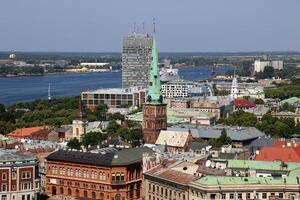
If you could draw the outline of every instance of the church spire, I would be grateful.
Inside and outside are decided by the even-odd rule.
[[[152,57],[150,73],[149,81],[148,92],[147,102],[151,103],[155,103],[156,102],[160,103],[162,102],[162,98],[161,85],[159,72],[158,59],[157,47],[156,40],[155,19],[153,19],[153,31],[152,44],[152,48],[151,57]]]
[[[79,100],[79,107],[78,112],[76,116],[77,119],[81,119],[81,120],[85,118],[82,108],[82,102],[80,97]]]

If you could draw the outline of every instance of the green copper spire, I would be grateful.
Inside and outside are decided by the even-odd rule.
[[[156,41],[155,25],[155,21],[153,19],[153,24],[154,28],[152,40],[152,50],[151,54],[152,58],[150,73],[149,81],[148,92],[147,102],[152,103],[150,102],[156,103],[154,102],[161,103],[163,99],[162,97],[161,86],[159,71],[158,61],[158,57]]]

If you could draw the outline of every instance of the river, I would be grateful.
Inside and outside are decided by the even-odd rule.
[[[79,95],[84,90],[91,89],[121,87],[121,72],[103,72],[101,73],[86,73],[64,74],[57,74],[41,76],[12,77],[6,78],[4,77],[0,78],[0,102],[6,105],[10,105],[18,102],[31,101],[37,99],[47,99],[48,93],[48,86],[51,82],[51,94],[52,98],[56,98],[66,96],[74,96]],[[203,80],[209,78],[211,75],[211,69],[207,67],[190,67],[190,68],[179,69],[179,76],[184,79],[189,80]],[[223,74],[227,71],[228,67],[217,68],[217,74]]]

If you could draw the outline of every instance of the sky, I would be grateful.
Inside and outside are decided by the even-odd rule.
[[[152,18],[156,17],[156,29],[158,41],[158,49],[162,52],[239,52],[262,51],[300,51],[300,0],[0,0],[0,51],[32,51],[37,52],[42,51],[51,52],[122,52],[122,38],[130,33],[136,23],[141,29],[144,22],[146,31],[152,33]]]

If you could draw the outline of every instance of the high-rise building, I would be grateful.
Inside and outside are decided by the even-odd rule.
[[[153,35],[152,47],[152,51],[151,55],[152,59],[149,80],[148,89],[148,93],[146,102],[143,107],[143,127],[142,129],[144,142],[150,144],[155,144],[161,130],[167,130],[167,110],[166,105],[168,104],[163,103],[163,98],[160,79],[158,61],[158,57],[156,45],[155,29]]]
[[[146,34],[135,34],[128,36],[123,39],[122,65],[122,87],[127,88],[137,86],[142,86],[147,87],[148,83],[149,71],[151,63],[151,57],[152,37]]]

